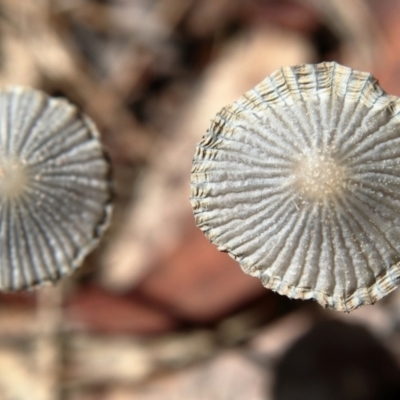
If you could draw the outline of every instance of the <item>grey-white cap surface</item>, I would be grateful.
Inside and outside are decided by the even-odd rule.
[[[65,100],[51,97],[40,91],[21,87],[8,87],[0,91],[0,290],[14,290],[25,289],[55,281],[79,267],[85,257],[96,245],[109,222],[111,213],[111,202],[109,165],[105,158],[97,130],[92,121],[78,111],[76,107]]]
[[[197,225],[218,248],[234,257],[246,273],[260,278],[264,286],[292,298],[315,299],[323,306],[343,311],[350,311],[364,304],[372,304],[396,288],[400,279],[400,100],[385,93],[371,75],[331,62],[280,68],[234,103],[223,108],[214,119],[210,128],[197,147],[193,162],[191,188],[191,201]]]

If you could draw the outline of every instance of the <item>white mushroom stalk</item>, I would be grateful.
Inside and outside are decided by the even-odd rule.
[[[17,87],[10,87],[0,91],[0,290],[13,290],[26,289],[49,282],[55,282],[61,277],[70,273],[80,266],[84,258],[96,245],[109,223],[111,213],[109,167],[105,159],[97,130],[89,118],[79,113],[76,107],[65,100],[50,97],[40,91]]]
[[[313,299],[325,307],[348,312],[364,304],[372,304],[396,288],[400,279],[400,100],[385,93],[370,74],[353,70],[334,62],[281,68],[233,103],[219,112],[197,148],[192,167],[191,200],[197,225],[218,248],[234,257],[246,273],[260,278],[264,286],[292,298]]]

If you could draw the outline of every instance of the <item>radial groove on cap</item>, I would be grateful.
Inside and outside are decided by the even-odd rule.
[[[55,281],[79,267],[84,258],[94,247],[109,223],[111,213],[109,167],[105,159],[96,128],[89,118],[79,113],[76,107],[64,100],[50,97],[40,91],[16,87],[0,90],[0,290],[17,290]]]
[[[363,304],[372,304],[396,288],[400,280],[400,100],[383,92],[371,74],[353,70],[333,62],[281,68],[233,103],[220,111],[197,147],[192,169],[191,200],[197,225],[220,250],[227,252],[238,261],[244,271],[261,279],[265,286],[293,298],[314,299],[324,306],[347,312]]]

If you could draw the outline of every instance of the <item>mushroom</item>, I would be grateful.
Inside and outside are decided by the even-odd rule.
[[[49,282],[55,282],[61,277],[70,273],[80,266],[84,258],[96,245],[109,223],[111,214],[109,166],[105,158],[96,128],[92,121],[66,100],[51,97],[37,90],[19,87],[8,87],[0,91],[0,290],[13,290],[26,289]]]
[[[291,298],[314,299],[324,307],[348,312],[364,304],[372,304],[398,287],[400,275],[400,99],[385,93],[371,74],[357,71],[333,62],[280,68],[232,104],[225,107],[218,113],[207,132],[197,147],[193,162],[191,182],[191,201],[196,223],[212,243],[238,261],[244,272],[261,279],[264,286]]]

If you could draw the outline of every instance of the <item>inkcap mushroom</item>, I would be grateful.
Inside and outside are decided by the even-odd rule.
[[[191,181],[191,201],[196,223],[212,243],[238,261],[244,272],[261,279],[264,286],[291,298],[314,299],[324,307],[348,312],[364,304],[372,304],[397,288],[400,278],[400,99],[384,92],[371,74],[354,70],[333,62],[280,68],[232,104],[225,107],[218,113],[207,132],[197,147],[193,162]]]
[[[109,167],[104,155],[97,130],[92,121],[66,100],[50,97],[41,91],[20,87],[8,87],[0,91],[0,291],[25,289],[55,281],[79,267],[85,257],[96,245],[109,223],[111,213]]]

